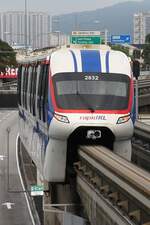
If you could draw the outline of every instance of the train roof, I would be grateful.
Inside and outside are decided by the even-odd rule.
[[[129,60],[127,56],[123,53],[119,51],[115,51],[106,49],[102,50],[96,49],[69,49],[67,50],[63,49],[55,52],[51,55],[51,71],[52,75],[57,74],[55,73],[70,72],[91,72],[108,73],[112,73],[125,74],[129,76],[131,76],[131,68]]]
[[[55,73],[70,72],[90,72],[111,73],[116,73],[125,74],[129,76],[131,76],[131,69],[129,60],[127,56],[123,53],[119,51],[115,51],[108,48],[99,49],[97,48],[93,49],[67,48],[54,48],[56,49],[51,49],[48,51],[42,54],[27,56],[29,57],[22,59],[24,60],[19,60],[19,63],[24,63],[24,64],[41,61],[44,60],[51,58],[51,71],[52,75],[57,74]]]

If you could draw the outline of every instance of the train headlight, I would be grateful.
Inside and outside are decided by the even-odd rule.
[[[118,119],[117,124],[121,124],[127,122],[130,118],[130,114],[123,116]]]
[[[62,115],[54,113],[54,115],[55,119],[61,122],[65,123],[69,123],[69,121],[67,117],[67,116]]]

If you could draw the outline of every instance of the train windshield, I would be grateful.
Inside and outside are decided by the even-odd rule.
[[[120,110],[127,109],[128,106],[129,96],[130,79],[127,75],[119,74],[113,74],[83,73],[64,73],[62,74],[60,73],[53,76],[53,80],[55,96],[57,106],[62,109],[80,109],[101,110]]]

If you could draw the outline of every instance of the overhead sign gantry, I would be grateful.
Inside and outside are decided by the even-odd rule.
[[[102,41],[100,34],[100,31],[73,31],[70,39],[70,43],[72,44],[89,45],[87,44],[92,45],[100,45]]]

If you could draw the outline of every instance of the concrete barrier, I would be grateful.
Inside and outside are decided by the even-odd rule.
[[[2,90],[4,91],[0,91],[0,108],[15,108],[19,107],[17,105],[17,94],[16,90],[11,90],[7,91],[9,90],[6,91]]]

